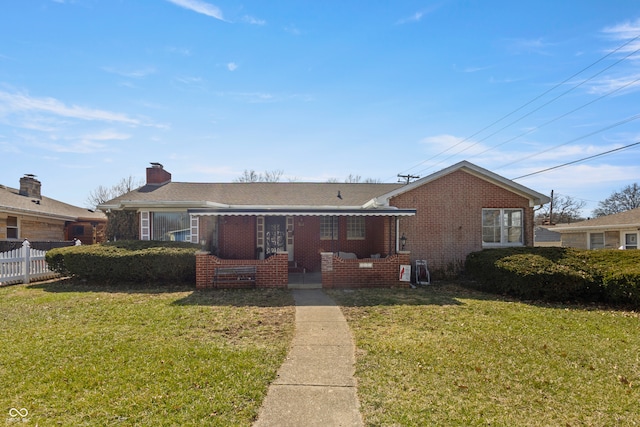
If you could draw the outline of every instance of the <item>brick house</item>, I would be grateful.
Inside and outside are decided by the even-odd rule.
[[[533,208],[549,201],[548,197],[470,163],[464,161],[408,184],[358,183],[195,183],[173,182],[170,174],[157,162],[147,169],[147,185],[98,206],[103,210],[136,210],[139,220],[139,238],[145,240],[185,240],[200,244],[220,260],[250,260],[265,261],[274,254],[285,254],[289,268],[323,273],[323,285],[340,286],[361,281],[375,282],[382,275],[372,272],[394,257],[393,273],[381,280],[398,282],[397,264],[411,264],[417,260],[427,260],[431,271],[455,273],[460,269],[468,253],[488,247],[513,246],[533,246]],[[332,263],[332,272],[339,270],[344,261],[358,266],[341,279],[325,275],[327,263]]]
[[[26,175],[20,179],[20,185],[18,189],[0,185],[0,243],[0,249],[12,247],[26,239],[32,242],[51,242],[71,241],[75,237],[81,240],[83,244],[91,244],[101,241],[106,223],[106,217],[102,212],[89,210],[71,205],[41,195],[41,182],[32,175]]]
[[[554,231],[560,233],[561,246],[582,249],[638,249],[638,240],[640,237],[640,208],[637,208],[623,212],[578,222],[568,225],[558,225],[554,227]]]

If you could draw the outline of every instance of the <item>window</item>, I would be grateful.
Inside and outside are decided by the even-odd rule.
[[[183,213],[177,212],[151,212],[151,218],[152,229],[151,240],[170,241],[191,241],[190,215],[185,212]]]
[[[354,217],[347,217],[347,239],[356,240],[361,240],[365,239],[365,217],[359,216]]]
[[[590,233],[589,237],[590,249],[602,249],[605,247],[604,242],[604,233]]]
[[[483,209],[482,214],[482,231],[483,245],[488,246],[515,246],[523,244],[523,213],[522,209]]]
[[[626,233],[625,236],[625,249],[637,249],[638,247],[638,237],[636,233]]]
[[[320,219],[320,238],[323,240],[338,240],[338,218],[333,217],[329,216],[321,216]]]
[[[17,217],[12,216],[8,216],[7,219],[7,239],[17,239],[19,238],[18,227],[18,221]]]

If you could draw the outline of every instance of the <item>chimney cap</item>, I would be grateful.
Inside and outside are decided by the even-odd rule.
[[[24,177],[35,179],[36,177],[36,175],[32,174],[24,174]]]
[[[151,162],[149,163],[153,166],[151,167],[157,168],[161,168],[162,170],[163,166],[161,163],[155,162]]]

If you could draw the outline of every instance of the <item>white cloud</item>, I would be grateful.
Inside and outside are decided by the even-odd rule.
[[[617,77],[607,77],[596,81],[591,84],[589,88],[589,93],[600,95],[607,94],[616,91],[621,91],[618,93],[626,93],[632,90],[637,90],[640,86],[640,74],[634,74],[632,75]]]
[[[235,71],[238,67],[237,63],[231,62],[227,64],[227,67],[229,71]]]
[[[264,20],[258,19],[254,17],[247,15],[246,15],[242,17],[242,22],[253,25],[265,25],[266,23],[266,21]]]
[[[176,5],[184,8],[204,15],[209,16],[222,21],[225,21],[221,10],[217,7],[201,0],[166,0]]]
[[[397,25],[401,25],[420,22],[425,16],[430,14],[437,10],[441,5],[437,4],[420,10],[405,18],[402,18],[395,22]]]
[[[465,156],[470,156],[478,154],[487,149],[487,146],[480,144],[476,141],[466,138],[459,137],[447,134],[442,134],[424,138],[420,141],[427,149],[430,153],[433,152],[436,156],[442,153],[449,155],[464,152]]]
[[[70,144],[52,143],[37,143],[36,145],[43,149],[59,153],[66,153],[87,154],[99,152],[109,151],[108,147],[104,144],[87,140],[81,140]]]
[[[156,69],[152,67],[149,67],[141,69],[127,70],[128,71],[119,70],[113,67],[103,67],[103,70],[110,73],[119,75],[124,77],[133,78],[143,78],[147,76],[156,72]]]
[[[83,139],[88,140],[99,140],[103,141],[114,140],[126,140],[131,138],[131,135],[115,131],[116,130],[105,130],[92,134],[83,135]]]
[[[92,121],[98,121],[117,122],[132,125],[141,125],[140,121],[124,114],[74,105],[69,106],[58,100],[53,98],[38,98],[23,94],[17,93],[11,93],[0,91],[0,114],[2,111],[11,113],[20,112],[35,112],[48,113],[64,117]]]
[[[541,37],[536,39],[514,39],[508,40],[508,49],[513,53],[517,54],[530,53],[534,53],[544,55],[550,55],[547,49],[555,44],[548,42],[544,41]]]
[[[425,14],[423,12],[419,11],[410,16],[406,18],[403,18],[397,21],[397,24],[401,25],[403,24],[415,22],[419,22]]]
[[[609,27],[604,28],[602,32],[609,35],[613,38],[619,40],[625,40],[632,39],[640,35],[640,19],[638,19],[634,22],[629,22],[629,21]]]

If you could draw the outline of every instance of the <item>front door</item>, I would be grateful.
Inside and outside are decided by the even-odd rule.
[[[265,217],[265,258],[275,254],[280,251],[286,251],[286,217]]]

